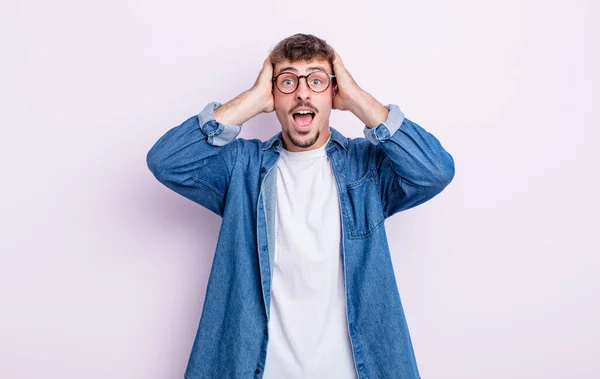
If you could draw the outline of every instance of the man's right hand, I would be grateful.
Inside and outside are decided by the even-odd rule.
[[[256,81],[251,90],[255,92],[257,97],[262,105],[262,112],[269,113],[274,111],[273,86],[273,66],[270,60],[270,57],[267,57],[263,64],[262,68]]]
[[[235,98],[215,109],[214,113],[214,117],[217,122],[227,125],[240,125],[255,116],[261,113],[268,113],[274,111],[273,87],[273,66],[270,61],[270,57],[267,57],[255,82],[251,89],[245,91]]]

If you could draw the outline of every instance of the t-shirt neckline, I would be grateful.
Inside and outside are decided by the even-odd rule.
[[[326,148],[331,138],[331,135],[328,140],[320,147],[316,149],[294,152],[287,150],[282,147],[280,153],[285,156],[288,158],[300,160],[307,159],[322,157],[326,156]]]

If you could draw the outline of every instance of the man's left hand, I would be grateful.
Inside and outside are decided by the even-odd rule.
[[[389,112],[387,108],[380,103],[368,93],[361,89],[345,67],[337,51],[333,64],[333,68],[337,84],[334,88],[334,93],[332,109],[345,110],[350,111],[362,121],[367,127],[371,128],[385,121]]]

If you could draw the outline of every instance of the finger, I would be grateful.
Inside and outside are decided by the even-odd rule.
[[[340,56],[336,51],[335,53],[335,57],[334,64],[338,64],[343,65],[342,60]]]
[[[261,70],[260,76],[266,79],[270,79],[272,76],[272,74],[273,68],[269,58],[267,58],[263,64],[263,66]]]
[[[268,71],[272,72],[273,69],[273,65],[270,58],[271,57],[267,57],[264,64]]]

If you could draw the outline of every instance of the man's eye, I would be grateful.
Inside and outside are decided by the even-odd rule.
[[[316,85],[321,84],[321,80],[319,79],[315,79],[311,82]]]
[[[283,81],[283,84],[286,85],[292,85],[294,83],[291,79],[287,79]]]

